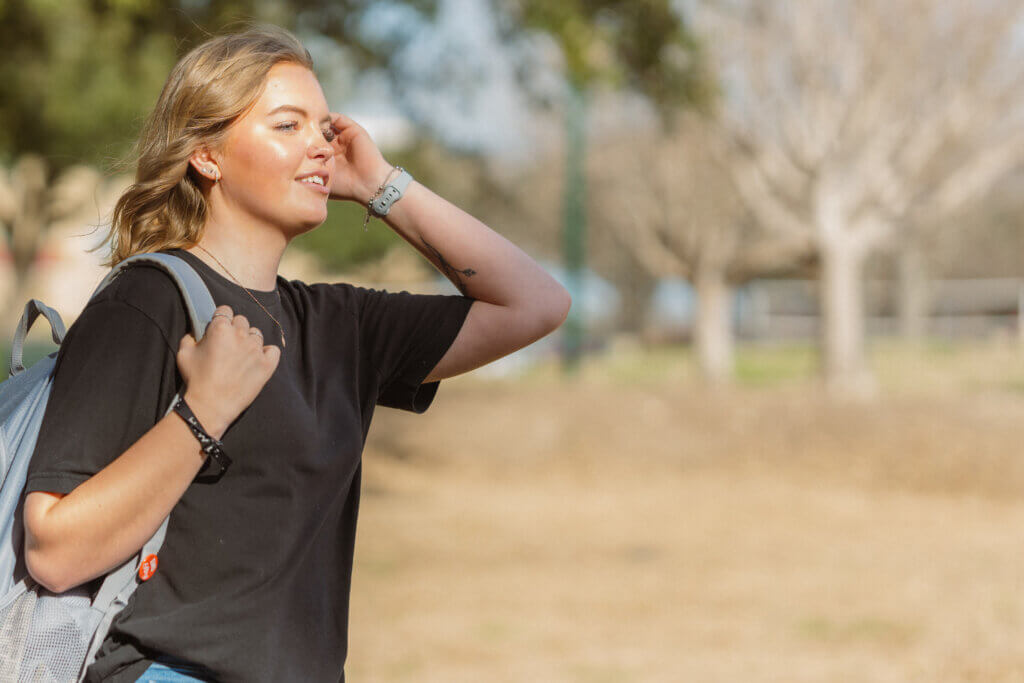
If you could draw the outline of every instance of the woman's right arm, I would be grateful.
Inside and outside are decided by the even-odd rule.
[[[161,419],[119,457],[66,495],[38,491],[27,494],[24,510],[26,568],[35,580],[52,592],[62,592],[111,571],[139,550],[158,528],[196,476],[205,458],[189,428],[178,415],[171,413]],[[216,316],[210,324],[202,341],[198,345],[190,334],[182,338],[176,360],[186,386],[185,399],[207,431],[218,439],[256,396],[277,367],[281,351],[275,346],[264,346],[261,336],[250,334],[250,326],[245,316],[233,316],[230,307],[222,306],[216,310],[230,317]]]

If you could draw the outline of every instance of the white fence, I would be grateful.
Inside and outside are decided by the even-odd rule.
[[[1020,324],[1024,317],[1024,278],[981,279],[934,280],[928,283],[928,300],[927,335],[943,338],[972,338],[1021,333],[1024,329]],[[740,337],[752,339],[803,339],[816,337],[820,331],[819,283],[814,280],[755,280],[737,289],[734,298],[734,328]],[[692,327],[696,302],[692,287],[681,281],[674,281],[659,288],[652,302],[648,321],[653,329],[675,335],[688,335]],[[890,336],[898,333],[898,287],[895,281],[872,280],[865,287],[865,307],[867,331],[870,336]]]

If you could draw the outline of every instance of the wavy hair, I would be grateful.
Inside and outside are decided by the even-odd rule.
[[[179,60],[168,77],[153,111],[147,118],[132,154],[137,160],[135,179],[119,198],[113,211],[108,239],[111,254],[106,265],[113,266],[132,255],[194,245],[201,237],[208,210],[207,201],[202,191],[198,174],[189,164],[189,157],[199,148],[219,149],[225,141],[230,125],[249,109],[263,91],[266,75],[274,65],[285,61],[314,69],[311,55],[295,36],[283,28],[269,25],[255,25],[241,32],[214,37],[195,47]]]

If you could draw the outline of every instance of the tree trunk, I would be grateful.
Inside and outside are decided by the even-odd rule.
[[[862,396],[870,394],[874,388],[874,382],[866,362],[864,324],[864,294],[863,271],[865,252],[844,240],[836,239],[833,243],[825,245],[822,250],[821,269],[822,305],[822,331],[825,379],[829,389],[838,394]]]
[[[636,335],[643,334],[647,323],[647,314],[655,288],[658,281],[640,268],[636,267],[625,272],[617,273],[613,280],[621,295],[621,303],[620,310],[616,324],[616,329],[620,332]]]
[[[918,342],[926,338],[929,310],[927,266],[923,251],[917,243],[911,239],[898,252],[898,271],[899,281],[898,302],[899,330],[900,336],[909,341]]]
[[[716,265],[698,264],[695,275],[695,286],[697,297],[697,311],[695,331],[696,347],[700,369],[705,379],[713,383],[724,383],[732,378],[734,359],[734,344],[732,324],[732,291],[726,280],[724,268]]]

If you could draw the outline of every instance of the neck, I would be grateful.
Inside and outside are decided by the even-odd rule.
[[[198,244],[187,249],[191,253],[230,280],[236,281],[247,289],[266,291],[275,289],[278,269],[287,242],[280,233],[260,234],[252,229],[245,232],[228,229],[208,223]]]

